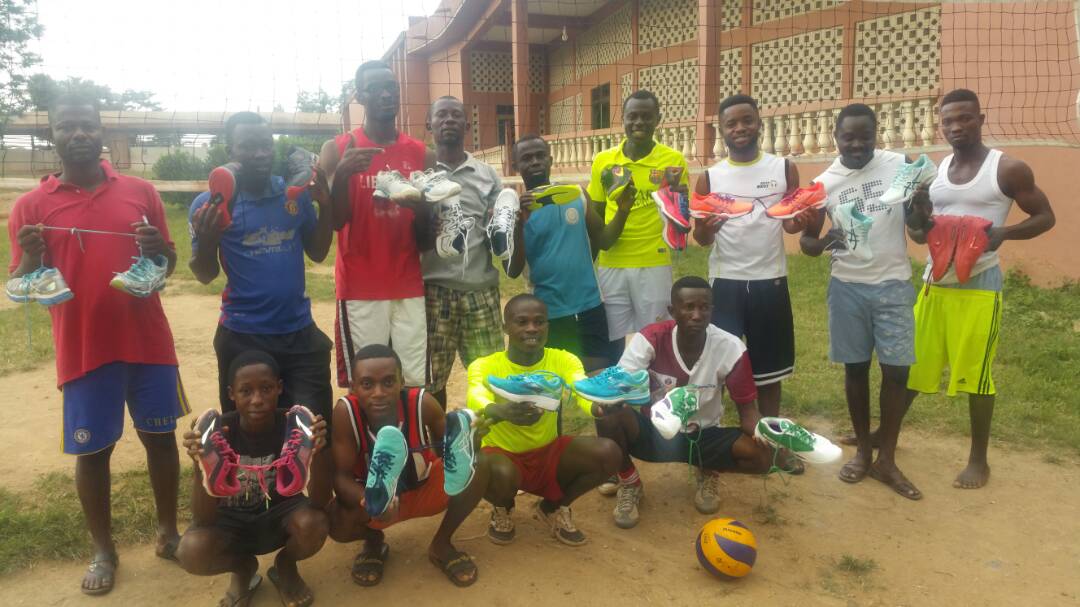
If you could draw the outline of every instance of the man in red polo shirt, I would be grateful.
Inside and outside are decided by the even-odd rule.
[[[107,161],[99,159],[102,149],[102,125],[95,101],[64,95],[48,111],[53,140],[63,171],[46,177],[38,188],[18,198],[7,226],[13,250],[9,271],[13,277],[24,276],[45,265],[56,268],[66,279],[74,298],[50,307],[57,366],[57,382],[62,391],[64,424],[62,440],[64,452],[76,455],[76,486],[93,542],[93,556],[80,588],[88,595],[104,594],[112,589],[118,560],[111,534],[109,457],[123,430],[125,400],[145,451],[157,510],[157,556],[173,559],[179,537],[176,524],[179,459],[174,433],[177,418],[189,412],[179,377],[172,335],[157,293],[141,299],[109,286],[115,274],[129,269],[133,256],[166,256],[170,274],[177,261],[161,201],[153,186],[140,179],[118,174]]]
[[[395,170],[408,180],[412,172],[434,167],[435,155],[421,142],[397,130],[396,119],[400,105],[400,88],[387,63],[376,60],[359,65],[355,78],[356,100],[365,107],[363,126],[324,143],[319,162],[327,175],[332,175],[332,202],[333,224],[338,233],[335,279],[338,304],[335,326],[335,339],[339,386],[347,388],[351,384],[352,358],[356,351],[369,344],[390,344],[402,360],[404,384],[414,388],[426,384],[427,343],[424,287],[420,263],[420,250],[431,247],[432,205],[399,203],[373,198],[376,175],[381,171]]]

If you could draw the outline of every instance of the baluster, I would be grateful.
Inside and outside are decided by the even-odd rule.
[[[685,125],[679,128],[680,134],[681,147],[680,151],[685,160],[690,158],[690,150],[692,139],[691,126]]]
[[[789,154],[793,156],[802,154],[803,151],[799,134],[799,123],[797,115],[791,115],[787,117],[789,135],[788,140]]]
[[[882,112],[884,115],[884,132],[882,138],[882,144],[885,149],[893,149],[896,145],[897,141],[894,106],[893,102],[882,105]]]
[[[567,139],[567,166],[576,166],[578,159],[576,139],[572,137]]]
[[[921,128],[919,134],[923,147],[927,147],[933,144],[936,130],[934,126],[933,103],[932,99],[919,100],[919,110],[921,118]]]
[[[584,141],[584,137],[575,137],[575,166],[579,166],[586,163],[586,158],[585,154]]]
[[[715,137],[714,144],[712,148],[712,157],[718,160],[724,156],[724,145],[719,122],[713,122],[712,125],[715,131]]]
[[[774,153],[781,156],[787,155],[788,150],[787,143],[788,141],[785,130],[786,124],[782,116],[774,116],[773,119],[775,135],[774,142],[775,151]]]
[[[817,138],[815,134],[813,113],[804,113],[802,121],[803,123],[803,135],[802,146],[805,154],[810,155],[818,153],[817,144]]]
[[[829,113],[825,110],[822,110],[817,113],[817,138],[818,150],[820,154],[827,154],[833,152],[832,128],[831,130],[828,118]]]
[[[690,143],[688,160],[692,158],[697,158],[698,154],[697,143],[698,126],[696,124],[687,127],[689,132],[689,137]]]
[[[914,147],[917,136],[915,130],[915,110],[913,101],[906,101],[901,103],[901,109],[903,117],[903,123],[902,138],[905,148]]]
[[[760,134],[759,139],[763,151],[769,153],[775,153],[774,136],[774,120],[771,116],[763,119],[763,132]]]
[[[592,135],[590,135],[585,137],[585,158],[590,159],[595,156],[594,147],[594,139]]]

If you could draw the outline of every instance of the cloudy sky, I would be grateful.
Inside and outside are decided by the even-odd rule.
[[[271,0],[38,0],[39,21],[46,30],[35,48],[43,58],[42,70],[57,79],[75,75],[108,85],[115,90],[144,89],[153,91],[161,105],[170,110],[270,110],[276,103],[292,111],[298,91],[323,89],[336,96],[362,60],[379,58],[407,24],[407,16],[432,14],[439,0],[323,0],[315,2]]]

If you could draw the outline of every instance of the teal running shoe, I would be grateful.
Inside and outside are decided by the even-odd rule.
[[[915,162],[902,165],[895,175],[891,185],[880,198],[880,203],[888,205],[906,203],[919,187],[927,185],[933,181],[937,173],[937,168],[934,163],[926,154],[922,154]]]
[[[654,426],[664,438],[670,440],[686,427],[689,421],[699,409],[699,387],[692,385],[677,387],[668,392],[666,396],[650,407],[650,418]]]
[[[871,260],[873,256],[869,241],[869,234],[874,220],[858,210],[856,202],[836,206],[832,211],[834,221],[843,233],[844,250],[848,251],[853,257],[865,261]]]
[[[487,379],[490,389],[496,394],[510,401],[519,403],[526,402],[548,411],[558,411],[563,398],[565,383],[558,375],[548,371],[535,371],[531,372],[513,375],[503,378],[489,375]]]
[[[7,281],[5,291],[10,300],[17,303],[25,303],[31,301],[36,301],[42,305],[49,306],[65,302],[73,298],[73,294],[58,269],[43,266],[31,272]]]
[[[614,404],[622,402],[633,405],[648,405],[650,401],[649,380],[648,371],[642,370],[631,372],[617,366],[612,366],[604,370],[596,376],[574,382],[574,389],[581,397],[599,404]]]
[[[164,289],[168,265],[167,259],[163,254],[152,258],[141,256],[134,258],[135,262],[127,271],[116,273],[114,277],[110,282],[110,286],[134,296],[144,298]]]
[[[755,427],[755,437],[763,439],[777,448],[789,449],[795,456],[809,463],[816,464],[823,464],[832,462],[840,458],[842,454],[841,448],[833,443],[829,439],[811,432],[789,419],[777,417],[762,417]]]
[[[365,509],[372,518],[377,517],[386,512],[396,494],[400,476],[408,460],[409,452],[405,437],[396,426],[384,426],[377,434],[369,467],[365,488]]]
[[[444,490],[448,496],[455,496],[464,491],[471,482],[474,475],[474,466],[476,455],[474,448],[476,414],[470,409],[459,409],[450,412],[446,415],[443,452]]]

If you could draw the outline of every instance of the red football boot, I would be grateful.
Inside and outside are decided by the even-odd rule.
[[[957,277],[960,283],[968,282],[972,269],[989,244],[988,229],[992,226],[992,222],[983,218],[975,216],[963,216],[958,227],[955,250],[953,257]]]

